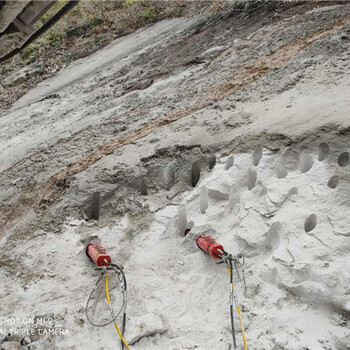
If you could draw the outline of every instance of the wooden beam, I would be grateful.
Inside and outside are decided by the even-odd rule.
[[[29,26],[32,25],[42,17],[56,2],[56,0],[47,0],[45,1],[32,1],[24,10],[19,16],[20,20],[24,23]]]
[[[0,9],[0,33],[5,31],[13,20],[15,18],[20,14],[30,1],[31,0],[18,1],[14,0],[12,1],[5,1]]]
[[[22,22],[19,18],[15,18],[12,23],[20,30],[18,31],[25,33],[29,35],[33,33],[35,31],[33,27],[31,26],[29,26]]]

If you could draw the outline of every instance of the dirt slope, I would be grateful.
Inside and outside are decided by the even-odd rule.
[[[301,145],[315,151],[321,142],[329,143],[334,157],[347,150],[349,126],[350,86],[349,82],[350,6],[347,2],[280,4],[270,3],[243,11],[232,10],[215,16],[163,21],[112,42],[107,48],[77,62],[31,91],[0,116],[0,137],[2,149],[0,160],[1,279],[6,282],[0,287],[1,315],[23,317],[53,312],[55,320],[74,334],[38,340],[54,349],[115,348],[113,331],[96,330],[88,325],[83,315],[84,302],[91,284],[92,270],[84,255],[84,245],[97,235],[112,251],[129,274],[136,292],[130,292],[131,316],[130,333],[137,335],[140,322],[149,325],[151,316],[141,321],[136,305],[155,277],[145,275],[144,285],[138,287],[137,269],[144,259],[142,250],[157,246],[159,234],[169,234],[167,225],[176,217],[177,205],[199,194],[191,194],[191,165],[198,160],[204,177],[208,176],[208,165],[213,154],[219,159],[231,153],[249,152],[260,145],[273,154],[282,155],[288,146],[298,159]],[[208,331],[208,338],[195,337],[194,318],[185,316],[177,330],[175,318],[156,317],[154,328],[167,329],[167,333],[136,344],[135,348],[146,349],[229,349],[229,332],[224,326],[214,330],[223,333],[225,346],[217,346],[219,340]],[[317,340],[301,336],[292,349],[347,349],[345,329],[349,319],[349,303],[339,299],[327,305],[336,324],[334,333]],[[290,339],[297,337],[294,332],[278,340],[279,328],[271,328],[259,335],[253,323],[246,334],[259,341],[251,349],[291,349]],[[91,197],[96,191],[101,194],[101,219],[92,226],[81,219],[89,216]],[[309,289],[290,287],[289,282],[268,275],[265,281],[302,299]],[[160,291],[161,304],[176,312],[176,297],[172,296],[168,301]],[[185,273],[182,269],[174,269],[169,265],[164,270],[165,278],[176,281],[174,274]],[[166,311],[153,308],[151,301],[139,307],[144,311],[166,315]],[[155,268],[159,270],[166,258],[155,248],[154,255],[162,256]],[[188,281],[181,280],[176,288],[177,298]],[[148,196],[140,196],[140,185],[146,181]],[[236,237],[241,249],[251,254],[249,246]],[[279,295],[270,291],[257,296],[263,298]],[[251,308],[248,320],[252,319],[254,303],[245,298]],[[348,210],[349,203],[345,197],[340,210]],[[249,167],[245,156],[241,155],[241,167]],[[273,167],[269,162],[265,167],[272,175]],[[305,301],[298,312],[312,304]],[[347,238],[342,238],[341,246],[348,246]],[[150,234],[158,222],[157,235]],[[190,312],[194,314],[202,307],[198,305]],[[322,181],[329,175],[329,169],[322,170],[325,174]],[[211,175],[217,183],[221,175]],[[349,293],[344,285],[339,293]],[[327,320],[320,329],[328,329]],[[259,328],[267,325],[260,319]],[[40,260],[33,249],[39,249]],[[250,289],[250,299],[256,294]],[[320,303],[325,303],[326,291]],[[226,293],[221,306],[226,305]],[[41,300],[30,306],[33,299]]]

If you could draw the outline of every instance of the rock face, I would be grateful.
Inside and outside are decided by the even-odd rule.
[[[0,298],[0,315],[23,317],[51,312],[54,329],[68,330],[69,335],[41,337],[32,340],[44,348],[115,349],[118,345],[112,329],[98,330],[89,325],[84,313],[86,298],[98,275],[85,253],[86,244],[93,241],[104,245],[114,261],[124,267],[128,282],[128,319],[126,339],[136,341],[135,346],[147,350],[180,348],[229,349],[232,338],[228,328],[228,272],[197,247],[195,237],[209,233],[232,254],[244,253],[247,288],[245,295],[241,275],[234,274],[249,346],[255,349],[347,349],[349,336],[349,207],[350,188],[349,165],[349,91],[350,45],[345,34],[349,32],[350,3],[328,7],[326,3],[309,2],[276,4],[267,3],[209,17],[167,20],[118,39],[102,50],[71,65],[24,96],[11,109],[0,113]],[[109,320],[103,286],[96,293],[90,312],[94,316]],[[121,299],[118,281],[111,276],[112,298],[116,311]],[[93,204],[98,214],[92,222],[87,210]],[[154,314],[158,323],[149,325]]]
[[[29,65],[31,66],[27,66],[20,70],[8,76],[1,84],[5,87],[10,87],[19,85],[28,80],[31,76],[35,75],[42,74],[43,70],[42,65]]]
[[[19,342],[13,341],[9,341],[11,342],[5,342],[0,345],[0,349],[3,350],[21,350],[22,348],[21,344]]]

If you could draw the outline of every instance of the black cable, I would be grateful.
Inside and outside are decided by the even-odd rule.
[[[123,270],[117,265],[113,263],[109,263],[109,265],[113,267],[118,271],[120,272],[123,278],[124,290],[127,291],[127,286],[125,274]]]
[[[232,289],[233,279],[233,272],[232,259],[229,259],[230,277],[230,286],[231,290],[230,301],[230,309],[231,325],[231,329],[233,341],[233,346],[235,350],[237,346],[236,341],[234,323],[233,304],[233,297],[232,293],[233,293]]]
[[[124,335],[126,327],[126,312],[124,312],[123,315],[122,330],[122,334],[124,338]],[[124,344],[121,340],[122,350],[124,349]]]
[[[102,324],[97,324],[95,323],[89,318],[88,313],[89,304],[93,294],[95,291],[98,285],[102,279],[105,274],[105,270],[102,270],[100,275],[95,285],[90,294],[86,304],[85,311],[86,317],[90,324],[97,327],[103,327],[108,325],[116,321],[117,318],[123,310],[124,309],[125,310],[125,305],[126,299],[124,295],[123,299],[123,302],[121,307],[119,311],[114,318],[106,323]],[[123,272],[121,271],[123,276],[124,284],[124,288],[126,285],[125,276]],[[126,289],[124,293],[123,291],[123,296],[126,292]],[[117,267],[119,270],[120,271],[120,267]],[[125,316],[125,312],[124,313],[124,318]]]
[[[245,273],[244,267],[245,261],[245,256],[242,254],[238,254],[237,257],[237,263],[240,265],[242,273],[244,286],[244,294],[246,295],[247,288],[246,284]],[[242,263],[240,260],[238,259],[242,259]]]

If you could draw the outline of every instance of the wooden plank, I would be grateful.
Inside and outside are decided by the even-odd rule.
[[[33,33],[35,31],[33,27],[25,24],[18,18],[15,18],[12,23],[16,26],[19,30],[20,31],[29,35]]]
[[[45,1],[35,1],[31,2],[19,16],[22,22],[29,26],[32,25],[42,17],[56,2],[56,0],[49,0]]]
[[[30,1],[31,0],[26,0],[22,1],[5,1],[0,9],[0,33],[5,31],[10,24],[22,11],[27,5]]]

